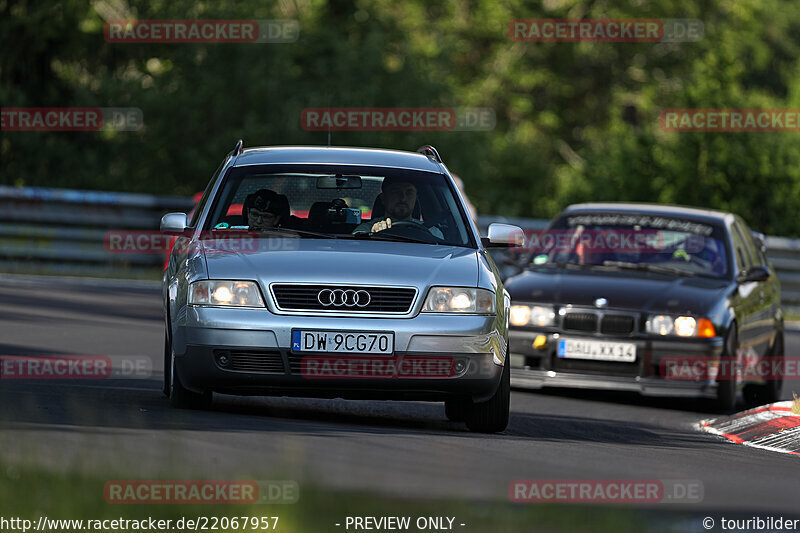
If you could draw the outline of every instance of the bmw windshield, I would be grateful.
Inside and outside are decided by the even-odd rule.
[[[566,215],[556,220],[547,231],[530,235],[528,246],[530,253],[531,266],[548,265],[582,268],[601,268],[646,271],[683,276],[698,276],[716,278],[726,278],[730,271],[724,228],[684,219],[634,214],[603,213],[597,214]]]

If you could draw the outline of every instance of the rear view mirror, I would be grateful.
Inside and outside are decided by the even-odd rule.
[[[187,227],[188,221],[186,213],[168,213],[163,216],[161,220],[160,227],[161,232],[173,235],[181,235]]]
[[[517,226],[497,223],[491,223],[488,229],[488,236],[481,239],[484,247],[506,247],[508,248],[524,246],[525,240],[525,236],[523,230]]]
[[[362,181],[360,176],[354,175],[349,175],[337,174],[330,176],[322,176],[317,179],[316,186],[317,189],[360,189],[362,186]]]

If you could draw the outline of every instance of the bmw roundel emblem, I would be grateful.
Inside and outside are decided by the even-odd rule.
[[[597,298],[594,303],[597,308],[605,308],[608,304],[608,302],[606,298]]]

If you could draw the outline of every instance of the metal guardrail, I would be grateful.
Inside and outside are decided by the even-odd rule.
[[[162,213],[173,211],[190,211],[193,205],[192,199],[183,197],[163,197],[139,194],[40,188],[21,188],[0,185],[0,270],[7,272],[116,276],[154,276],[164,259],[160,254],[116,254],[106,250],[103,239],[109,230],[157,230]]]
[[[770,262],[777,273],[781,286],[781,294],[782,304],[787,307],[800,307],[800,239],[770,236],[767,239],[767,255]]]
[[[193,206],[192,199],[178,196],[167,197],[139,194],[40,188],[21,188],[0,185],[0,271],[11,272],[85,275],[145,276],[154,277],[163,261],[161,254],[116,254],[105,249],[104,239],[109,230],[157,230],[161,215],[171,211],[189,212]],[[781,237],[767,237],[768,256],[781,281],[783,303],[787,306],[800,306],[800,239]],[[499,222],[517,225],[526,230],[539,230],[547,227],[549,220],[493,216],[479,216],[477,224],[484,235],[490,223]],[[492,253],[499,258],[499,252]]]

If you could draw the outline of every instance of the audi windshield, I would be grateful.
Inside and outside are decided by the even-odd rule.
[[[275,236],[293,238],[372,238],[391,241],[458,246],[473,246],[465,217],[455,192],[444,175],[438,173],[379,167],[354,167],[319,165],[264,165],[232,168],[221,188],[203,229],[217,232],[248,230]]]

